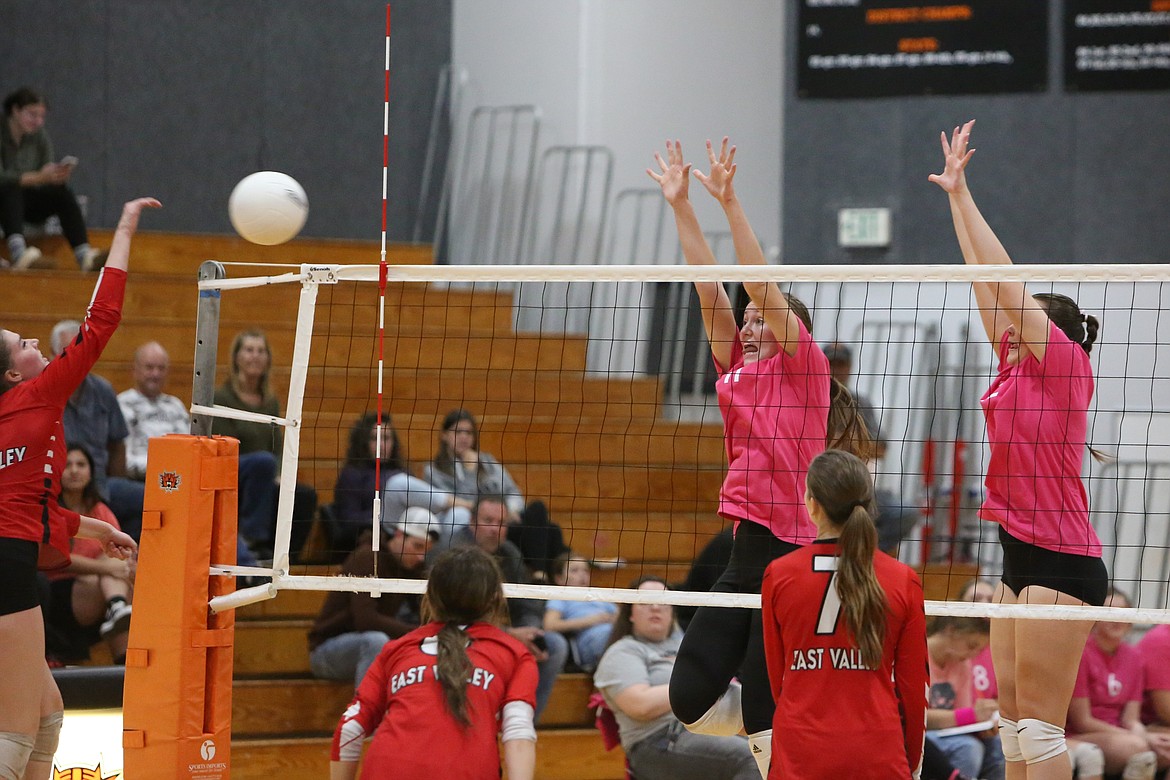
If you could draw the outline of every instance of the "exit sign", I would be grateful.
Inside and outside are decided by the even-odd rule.
[[[888,247],[890,242],[890,210],[886,208],[843,208],[838,211],[838,245],[845,248],[861,248]]]

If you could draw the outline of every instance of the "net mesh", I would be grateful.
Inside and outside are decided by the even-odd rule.
[[[724,281],[734,301],[746,302],[738,283],[747,278],[775,280],[810,306],[817,343],[842,345],[852,360],[851,386],[872,408],[871,424],[885,448],[874,464],[883,546],[922,570],[933,613],[1004,614],[1027,608],[945,603],[974,574],[995,579],[1002,567],[995,525],[977,519],[988,455],[980,398],[995,373],[995,354],[983,334],[970,283],[974,279],[1026,279],[1030,292],[1064,292],[1102,320],[1101,335],[1091,355],[1097,388],[1089,412],[1089,444],[1109,457],[1104,463],[1085,457],[1084,478],[1112,582],[1131,597],[1135,610],[1117,615],[1167,623],[1170,574],[1170,416],[1170,386],[1169,272],[1166,268],[1134,266],[899,267],[561,266],[393,267],[386,290],[384,371],[378,372],[378,270],[376,266],[304,266],[258,277],[256,267],[229,266],[228,280],[201,284],[223,290],[219,360],[224,371],[232,334],[248,326],[264,329],[273,350],[273,386],[287,411],[286,468],[317,489],[322,504],[337,506],[334,488],[355,420],[374,409],[381,386],[387,419],[401,441],[405,471],[420,477],[439,446],[442,418],[453,409],[466,409],[478,424],[478,449],[502,462],[527,502],[542,501],[575,555],[593,561],[592,589],[516,590],[545,597],[632,601],[644,598],[621,588],[637,577],[654,573],[683,588],[656,597],[675,603],[755,606],[759,597],[722,597],[685,590],[683,583],[711,582],[723,568],[720,559],[696,569],[692,563],[728,524],[715,511],[726,468],[723,433],[714,391],[715,374],[691,283],[699,279]],[[279,536],[272,587],[422,590],[418,581],[389,581],[387,586],[307,576],[334,572],[346,549],[318,544],[306,555],[286,504],[279,521],[293,550],[283,559]],[[316,569],[296,569],[301,556],[322,564]],[[1076,618],[1077,609],[1043,613]]]

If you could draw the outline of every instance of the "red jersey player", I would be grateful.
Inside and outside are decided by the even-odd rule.
[[[923,747],[928,681],[924,608],[922,586],[913,570],[878,550],[872,482],[864,461],[849,453],[829,449],[813,460],[808,469],[805,502],[818,533],[816,542],[771,563],[764,577],[762,597],[764,637],[769,677],[776,706],[772,727],[772,761],[768,778],[846,777],[868,780],[903,780],[918,775]]]
[[[360,776],[365,780],[406,777],[430,777],[457,780],[499,780],[500,758],[497,736],[502,740],[505,766],[509,779],[532,780],[535,760],[534,712],[537,675],[536,662],[525,646],[498,627],[506,612],[499,569],[492,558],[475,545],[447,550],[435,561],[421,608],[427,624],[386,645],[366,675],[335,731],[332,752],[331,779],[353,780],[366,735],[374,735]]]
[[[0,580],[0,652],[7,672],[5,685],[0,688],[0,777],[48,776],[63,717],[62,699],[45,660],[43,619],[37,595],[36,574],[39,561],[43,569],[68,566],[70,537],[78,535],[99,540],[109,556],[125,559],[137,549],[133,539],[104,522],[60,508],[57,502],[66,451],[61,416],[69,398],[94,365],[120,321],[131,242],[142,208],[160,206],[157,200],[146,198],[125,203],[109,254],[77,338],[51,363],[40,353],[38,340],[0,329]]]

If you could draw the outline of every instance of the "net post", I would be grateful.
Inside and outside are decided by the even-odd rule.
[[[209,576],[210,562],[235,561],[238,482],[238,443],[235,439],[171,435],[150,440],[134,615],[126,658],[123,741],[125,774],[132,778],[199,777],[205,780],[227,780],[230,776],[230,753],[234,612],[210,613],[207,600],[230,593],[235,586],[230,578]]]
[[[211,407],[214,402],[214,387],[217,356],[221,299],[220,290],[208,289],[199,291],[197,310],[196,338],[194,354],[194,367],[192,383],[192,404]],[[198,277],[200,281],[225,279],[227,275],[224,266],[216,261],[208,260],[201,264]],[[191,418],[191,434],[206,436],[211,434],[212,418],[201,414],[193,414]]]

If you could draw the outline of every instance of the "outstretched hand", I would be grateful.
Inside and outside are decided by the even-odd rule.
[[[124,204],[118,228],[128,229],[132,233],[136,231],[140,215],[144,208],[162,208],[161,202],[154,198],[148,197],[144,197],[129,201]]]
[[[937,184],[945,191],[951,194],[959,193],[966,188],[965,169],[975,150],[969,148],[970,133],[976,120],[972,119],[961,127],[955,127],[949,143],[944,130],[940,135],[945,159],[944,171],[940,174],[931,174],[928,180]]]
[[[680,142],[667,140],[666,145],[667,157],[665,161],[657,151],[654,156],[662,173],[656,173],[650,168],[646,169],[647,174],[659,184],[668,203],[672,205],[686,201],[689,196],[689,179],[692,165],[683,163],[683,156]]]
[[[710,172],[706,175],[696,170],[695,175],[711,195],[717,199],[723,205],[735,199],[733,180],[736,170],[734,159],[736,151],[736,146],[729,146],[729,138],[724,135],[721,145],[719,155],[715,154],[711,141],[707,141],[706,145],[710,167]]]

